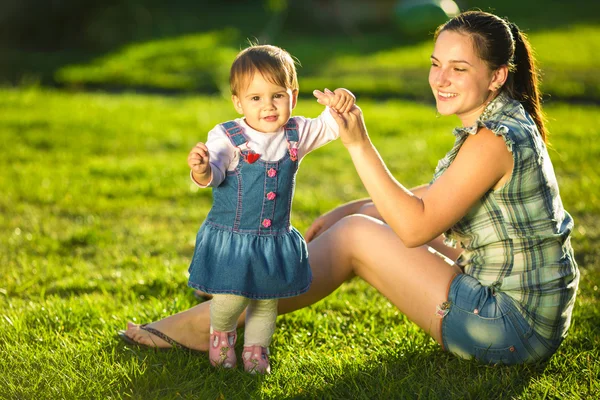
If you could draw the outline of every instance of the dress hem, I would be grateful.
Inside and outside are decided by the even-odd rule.
[[[194,289],[202,291],[209,294],[229,294],[236,295],[252,299],[262,300],[269,299],[278,299],[282,298],[295,297],[304,293],[308,291],[310,287],[312,282],[312,277],[310,281],[304,288],[294,291],[281,294],[275,294],[271,295],[267,294],[259,294],[246,292],[239,290],[233,290],[235,289],[227,290],[212,289],[201,285],[190,282],[188,282],[188,286]]]

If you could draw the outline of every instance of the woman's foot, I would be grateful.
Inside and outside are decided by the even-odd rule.
[[[209,316],[208,312],[204,312],[204,308],[208,308],[208,303],[202,303],[202,304],[182,312],[151,323],[144,326],[160,332],[183,346],[195,351],[208,351],[209,335]],[[158,336],[148,331],[143,329],[137,324],[128,321],[127,328],[123,333],[138,344],[154,348],[170,348],[174,346]]]

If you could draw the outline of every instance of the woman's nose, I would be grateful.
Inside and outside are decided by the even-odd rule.
[[[446,71],[442,69],[439,69],[434,77],[434,83],[438,86],[442,87],[447,85],[448,83],[448,77]]]

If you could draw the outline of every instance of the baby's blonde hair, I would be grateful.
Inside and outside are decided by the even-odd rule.
[[[231,94],[237,96],[242,89],[249,84],[249,81],[257,71],[263,75],[263,77],[271,82],[287,89],[295,90],[299,89],[295,62],[291,55],[285,50],[276,46],[270,45],[252,45],[239,53],[233,63],[230,70],[230,86]]]

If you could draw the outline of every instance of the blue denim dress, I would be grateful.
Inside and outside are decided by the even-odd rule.
[[[189,270],[189,286],[213,294],[234,294],[254,299],[266,299],[296,296],[308,290],[312,279],[306,242],[302,236],[290,223],[291,208],[298,162],[296,145],[299,137],[297,124],[292,117],[284,127],[289,151],[278,161],[263,161],[259,155],[250,150],[242,150],[240,160],[235,170],[227,172],[225,180],[217,187],[213,188],[213,205],[206,219],[198,231],[194,253]],[[230,120],[222,125],[234,146],[239,147],[247,143],[242,126]]]

